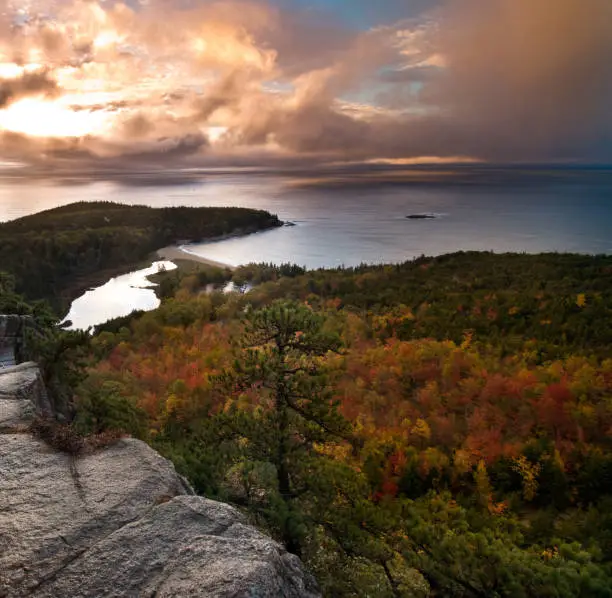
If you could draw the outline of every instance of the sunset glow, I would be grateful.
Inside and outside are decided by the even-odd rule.
[[[103,135],[108,129],[111,119],[103,112],[90,112],[86,110],[74,111],[58,102],[44,100],[33,98],[25,98],[0,111],[0,128],[9,131],[35,137],[83,137],[89,135]]]
[[[78,139],[84,167],[95,169],[98,162],[143,155],[156,164],[178,161],[189,167],[226,161],[257,166],[259,156],[267,163],[285,164],[306,159],[311,163],[355,162],[406,165],[426,162],[532,160],[604,160],[612,152],[611,81],[612,15],[608,0],[490,0],[460,0],[423,0],[418,11],[405,8],[363,10],[361,0],[349,5],[322,2],[312,11],[305,0],[205,0],[194,5],[180,0],[121,1],[40,0],[24,6],[7,3],[0,17],[0,159],[36,162],[44,139]],[[24,136],[18,144],[2,132]],[[367,13],[366,23],[352,18]],[[168,144],[181,150],[167,152]]]

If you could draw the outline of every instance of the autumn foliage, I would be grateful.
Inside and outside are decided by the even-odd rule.
[[[350,435],[323,435],[304,453],[325,457],[312,462],[304,456],[284,494],[292,493],[291,508],[300,512],[303,555],[330,596],[504,596],[609,596],[612,585],[612,517],[608,514],[612,501],[612,317],[610,259],[575,256],[493,256],[489,254],[469,254],[417,260],[409,264],[331,272],[293,273],[292,277],[272,276],[267,265],[265,282],[245,296],[207,297],[192,293],[166,302],[159,311],[144,315],[116,333],[102,332],[93,340],[97,355],[89,376],[98,384],[110,382],[145,415],[146,428],[139,434],[171,457],[202,493],[228,497],[228,478],[246,484],[245,504],[266,522],[269,470],[265,456],[255,464],[253,444],[269,442],[256,431],[236,435],[235,422],[266,409],[263,386],[227,388],[218,382],[241,358],[238,340],[244,337],[244,312],[269,304],[280,296],[292,298],[316,315],[324,331],[341,339],[342,348],[323,356],[315,365],[330,394],[328,400],[349,425]],[[349,569],[361,580],[361,590],[351,583]],[[497,564],[489,571],[486,564],[492,556]],[[185,319],[173,317],[180,311],[191,315]]]

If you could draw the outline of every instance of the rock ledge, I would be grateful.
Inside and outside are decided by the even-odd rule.
[[[172,464],[142,442],[127,438],[97,453],[76,457],[55,451],[40,440],[17,429],[48,404],[36,364],[27,364],[0,371],[0,598],[49,598],[63,596],[74,598],[129,597],[320,598],[316,583],[297,557],[288,553],[283,547],[248,524],[242,513],[228,505],[194,496],[191,488],[176,472]]]

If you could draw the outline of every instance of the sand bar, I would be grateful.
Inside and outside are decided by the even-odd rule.
[[[157,255],[161,258],[166,259],[171,261],[176,260],[187,260],[215,267],[233,270],[237,269],[234,266],[206,258],[184,250],[181,246],[169,246],[158,250]]]

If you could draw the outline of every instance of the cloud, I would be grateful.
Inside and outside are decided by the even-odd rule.
[[[382,54],[382,60],[363,61],[372,50],[347,52],[346,60],[308,100],[276,120],[275,137],[293,151],[316,151],[364,160],[369,157],[400,158],[424,156],[471,156],[492,161],[611,160],[612,156],[612,61],[612,4],[607,0],[453,0],[424,23],[407,22],[405,31],[400,26],[383,29],[373,46],[383,48],[384,37],[399,40],[400,54],[406,59],[394,69],[386,69],[377,77],[385,86],[376,95],[379,107],[389,108],[388,112],[372,110],[362,119],[339,116],[329,97],[344,94],[386,62],[393,63],[390,56]]]
[[[405,31],[391,26],[385,30],[388,35],[402,40],[400,52],[406,61],[378,75],[385,87],[376,95],[378,105],[390,110],[374,112],[363,121],[339,118],[329,113],[330,105],[304,106],[279,134],[293,149],[322,150],[364,160],[369,157],[404,158],[423,156],[469,156],[496,161],[611,160],[612,156],[612,64],[612,4],[606,0],[454,0],[420,25],[407,23]],[[362,57],[356,52],[349,59],[359,77],[377,68],[375,60],[361,71]],[[325,97],[328,92],[342,94],[352,85],[350,80],[349,85],[325,88],[317,97]]]
[[[57,82],[52,78],[47,70],[43,69],[34,72],[26,71],[14,78],[0,79],[0,110],[17,99],[33,95],[41,95],[50,96],[55,95],[58,91]]]
[[[612,148],[612,120],[609,108],[612,102],[612,3],[606,0],[454,0],[443,13],[435,42],[448,61],[445,76],[437,80],[425,94],[423,100],[451,116],[462,130],[467,142],[493,157],[513,159],[610,156]]]
[[[612,160],[612,3],[608,0],[465,0],[408,2],[394,1],[373,10],[371,29],[358,28],[322,12],[307,12],[289,3],[258,0],[150,0],[146,3],[87,0],[32,0],[29,9],[16,11],[0,0],[0,122],[7,128],[0,137],[0,156],[42,164],[72,164],[85,168],[126,168],[130,165],[307,164],[311,166],[339,161],[408,160],[422,156],[445,157],[464,156],[493,161]],[[53,138],[36,135],[36,113],[59,115]],[[36,110],[37,101],[53,106],[53,112]],[[66,135],[55,134],[66,120]],[[352,10],[366,10],[366,6],[353,2]]]

